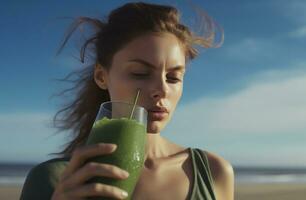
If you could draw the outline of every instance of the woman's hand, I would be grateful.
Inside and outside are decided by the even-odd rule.
[[[90,145],[83,147],[77,149],[73,152],[72,157],[68,165],[64,171],[56,187],[51,199],[54,200],[74,200],[85,199],[89,197],[99,196],[110,197],[117,199],[123,199],[127,197],[127,193],[120,188],[104,184],[98,183],[84,183],[89,179],[96,176],[100,176],[121,179],[125,179],[130,175],[125,171],[113,165],[107,164],[102,164],[91,162],[84,165],[85,161],[90,158],[100,155],[111,154],[116,150],[117,146],[115,144],[111,144],[99,143],[101,144]]]

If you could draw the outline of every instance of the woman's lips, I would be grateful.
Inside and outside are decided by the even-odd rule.
[[[168,113],[164,111],[149,111],[148,115],[149,119],[149,120],[154,121],[160,121],[166,118],[166,117]]]

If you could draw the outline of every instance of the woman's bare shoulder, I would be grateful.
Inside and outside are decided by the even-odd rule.
[[[229,161],[228,161],[222,157],[214,153],[206,151],[213,180],[214,184],[215,191],[218,198],[216,199],[223,199],[230,200],[234,199],[234,171],[232,166]]]
[[[216,154],[211,152],[205,151],[207,152],[207,156],[212,174],[217,181],[221,178],[223,181],[224,179],[222,178],[227,178],[223,176],[228,176],[233,175],[233,168],[229,161],[228,161],[219,155]]]

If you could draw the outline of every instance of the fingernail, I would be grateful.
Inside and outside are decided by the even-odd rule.
[[[124,175],[126,178],[129,177],[129,173],[126,171],[124,171]]]
[[[117,145],[116,144],[112,144],[111,146],[111,150],[114,151],[117,149]]]
[[[128,198],[128,193],[126,191],[122,191],[122,197],[126,198],[127,196]]]

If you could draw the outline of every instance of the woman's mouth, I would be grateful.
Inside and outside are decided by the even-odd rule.
[[[163,111],[149,111],[148,114],[148,119],[151,121],[160,121],[164,119],[165,119],[168,114],[167,112]]]
[[[168,109],[166,107],[160,106],[155,106],[151,107],[148,111],[148,119],[152,121],[160,121],[166,118],[169,113]]]

